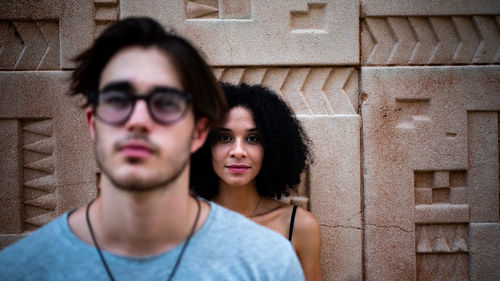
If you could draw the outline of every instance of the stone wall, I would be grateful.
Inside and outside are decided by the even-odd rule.
[[[122,17],[148,15],[187,37],[204,52],[218,79],[233,82],[261,83],[280,93],[298,115],[314,143],[315,163],[308,168],[298,192],[286,199],[311,210],[321,223],[322,244],[321,263],[324,280],[500,280],[499,163],[500,121],[500,2],[496,0],[404,0],[303,0],[277,1],[255,0],[185,0],[171,1],[149,0],[138,1],[126,0],[3,0],[0,9],[0,152],[3,156],[0,163],[0,248],[20,239],[62,213],[87,202],[95,196],[97,171],[80,101],[66,97],[72,57],[84,48],[108,25]]]

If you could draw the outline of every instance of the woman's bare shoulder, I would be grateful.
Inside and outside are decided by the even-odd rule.
[[[309,238],[317,236],[319,237],[320,226],[315,216],[310,212],[302,208],[298,207],[296,213],[295,221],[294,226],[294,235],[302,236],[303,235],[309,237]]]

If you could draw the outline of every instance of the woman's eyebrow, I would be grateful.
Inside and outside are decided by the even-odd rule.
[[[259,132],[259,130],[255,127],[253,128],[251,128],[246,131],[250,132]]]
[[[231,132],[232,130],[228,128],[222,127],[221,127],[216,130],[219,132]]]

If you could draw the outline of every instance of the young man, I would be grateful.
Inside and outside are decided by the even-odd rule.
[[[115,24],[103,32],[92,47],[76,58],[78,65],[72,76],[71,93],[87,96],[86,118],[94,144],[96,159],[102,173],[99,185],[100,193],[97,199],[84,207],[62,215],[30,236],[0,252],[0,280],[256,280],[304,280],[301,267],[290,244],[279,235],[217,205],[191,197],[189,193],[189,156],[204,143],[208,130],[223,118],[226,108],[225,101],[209,68],[194,48],[182,38],[168,33],[155,21],[145,18],[129,18]]]

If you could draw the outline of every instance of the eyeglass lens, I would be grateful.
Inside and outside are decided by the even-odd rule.
[[[154,89],[148,96],[140,96],[132,95],[120,89],[106,89],[99,94],[99,100],[96,112],[99,118],[106,122],[113,124],[121,124],[126,122],[134,110],[135,104],[138,99],[144,99],[147,103],[148,109],[154,120],[163,124],[170,124],[182,118],[187,110],[189,97],[188,94],[184,94],[174,89],[160,87]]]

